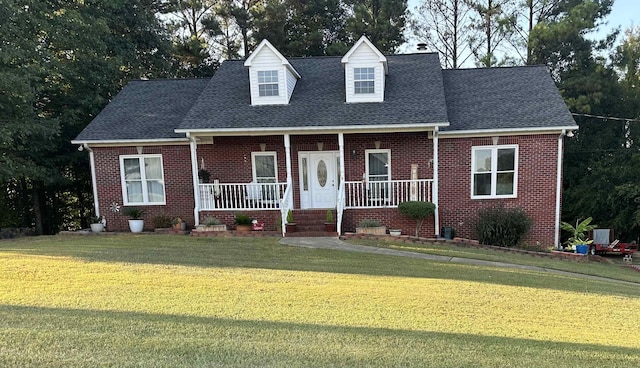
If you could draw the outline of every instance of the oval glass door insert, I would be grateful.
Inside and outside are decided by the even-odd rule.
[[[327,180],[327,168],[326,164],[324,160],[320,160],[317,167],[317,176],[318,182],[321,187],[325,187]]]

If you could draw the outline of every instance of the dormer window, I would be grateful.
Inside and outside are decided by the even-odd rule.
[[[354,94],[371,94],[375,93],[375,68],[354,68]]]
[[[258,71],[258,89],[260,97],[271,96],[279,96],[278,79],[278,70],[268,70],[266,71]]]

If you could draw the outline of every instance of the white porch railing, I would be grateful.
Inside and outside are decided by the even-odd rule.
[[[384,207],[397,207],[399,203],[407,201],[432,201],[432,191],[433,179],[421,179],[417,180],[396,180],[367,182],[357,181],[345,182],[345,208],[361,208]]]
[[[287,183],[255,183],[229,183],[199,184],[199,188],[200,210],[250,210],[279,209],[281,201],[287,186]]]

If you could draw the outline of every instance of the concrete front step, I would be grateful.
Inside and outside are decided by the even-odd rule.
[[[337,232],[314,231],[297,231],[290,233],[286,233],[285,237],[336,237],[338,236]]]

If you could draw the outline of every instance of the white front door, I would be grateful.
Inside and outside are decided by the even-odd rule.
[[[337,152],[309,152],[309,162],[308,171],[310,208],[335,208],[336,204],[338,187],[337,172]]]

